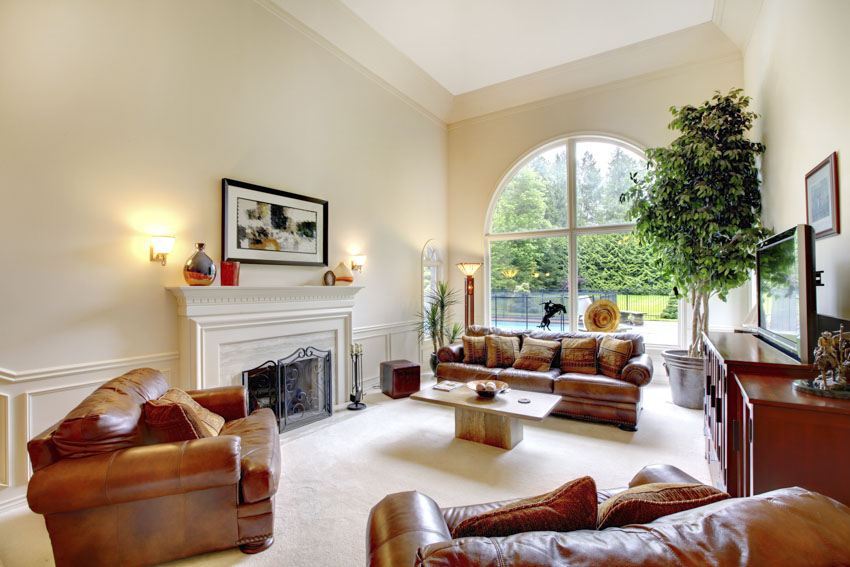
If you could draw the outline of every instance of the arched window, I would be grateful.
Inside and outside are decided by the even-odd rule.
[[[429,294],[436,289],[436,284],[442,279],[442,261],[439,248],[436,240],[430,239],[423,245],[421,260],[422,288],[421,304],[423,307],[423,313],[427,306],[425,301]]]
[[[646,161],[642,151],[624,141],[600,136],[570,137],[538,148],[517,164],[505,178],[496,192],[490,206],[485,237],[487,244],[487,315],[491,325],[510,328],[536,328],[541,322],[547,300],[566,308],[551,319],[551,330],[584,330],[583,313],[594,300],[603,299],[614,301],[621,311],[621,330],[643,333],[652,344],[674,344],[678,343],[677,306],[670,282],[661,277],[648,253],[632,235],[633,225],[624,218],[629,205],[620,202],[619,195],[631,184],[630,175],[645,172]]]

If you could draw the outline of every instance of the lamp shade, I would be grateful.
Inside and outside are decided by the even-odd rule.
[[[173,249],[175,241],[175,237],[171,236],[151,236],[151,245],[154,254],[169,254]]]
[[[458,268],[465,276],[473,276],[481,266],[481,263],[471,262],[464,262],[456,264]]]

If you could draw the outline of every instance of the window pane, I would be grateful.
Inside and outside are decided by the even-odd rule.
[[[643,172],[645,165],[645,160],[636,154],[613,144],[602,142],[579,142],[575,144],[576,152],[576,209],[578,226],[589,226],[624,223],[627,204],[621,204],[618,197],[631,185],[630,172]]]
[[[619,331],[627,331],[642,334],[648,343],[672,345],[677,344],[677,299],[673,296],[671,283],[660,276],[655,267],[655,263],[647,250],[638,244],[635,237],[629,233],[580,235],[577,240],[578,256],[578,304],[579,330],[585,330],[583,315],[588,306],[595,300],[604,298],[616,303],[621,312]]]
[[[504,189],[495,208],[491,229],[492,233],[507,233],[555,228],[566,228],[568,222],[566,176],[566,147],[562,146],[544,152],[530,161],[518,171]]]
[[[568,258],[569,242],[567,237],[557,237],[490,242],[491,286],[491,324],[498,327],[521,329],[537,328],[544,315],[544,302],[551,301],[553,308],[556,304],[563,305],[567,311],[569,305],[568,278],[569,269]],[[558,309],[558,313],[550,319],[550,330],[569,330],[568,313]]]

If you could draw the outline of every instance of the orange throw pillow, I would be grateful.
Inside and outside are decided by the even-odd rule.
[[[145,405],[145,422],[149,431],[157,442],[170,442],[217,436],[221,430],[225,422],[224,418],[202,407],[184,391],[177,389],[171,389],[158,399],[147,401]]]
[[[619,378],[623,368],[631,357],[633,345],[631,340],[620,340],[605,336],[602,340],[599,347],[598,357],[599,369],[602,374],[612,378]]]
[[[542,339],[525,338],[519,358],[513,365],[514,368],[541,372],[548,371],[556,354],[561,345],[560,341],[540,340]]]
[[[589,475],[567,483],[553,491],[536,497],[530,498],[463,520],[452,531],[452,538],[479,536],[484,537],[497,537],[532,531],[554,531],[563,532],[584,529],[595,529],[597,518],[597,493],[594,480]]]
[[[698,507],[728,498],[728,494],[708,485],[673,483],[650,483],[623,491],[602,503],[599,507],[598,516],[598,529],[623,526],[629,524],[642,524],[650,522],[660,517]]]
[[[487,335],[485,341],[487,351],[486,366],[490,368],[497,367],[506,368],[514,364],[520,352],[520,341],[518,337]]]
[[[562,339],[562,346],[560,364],[560,368],[562,373],[574,372],[594,375],[597,374],[597,340],[593,337],[588,337],[584,338],[566,338]]]
[[[464,335],[463,334],[462,339],[464,351],[464,356],[463,363],[470,364],[485,364],[486,360],[485,341],[485,337],[472,337]]]

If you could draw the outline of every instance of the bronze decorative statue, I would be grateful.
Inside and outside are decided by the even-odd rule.
[[[847,376],[850,369],[850,345],[844,337],[843,324],[836,335],[828,331],[824,332],[818,340],[818,345],[813,351],[815,364],[820,371],[819,376],[812,381],[812,386],[825,390],[836,390],[845,389],[847,385]]]
[[[554,303],[550,300],[548,300],[542,304],[545,312],[542,320],[538,327],[548,330],[551,322],[551,318],[560,313],[567,313],[565,306],[561,304]]]

